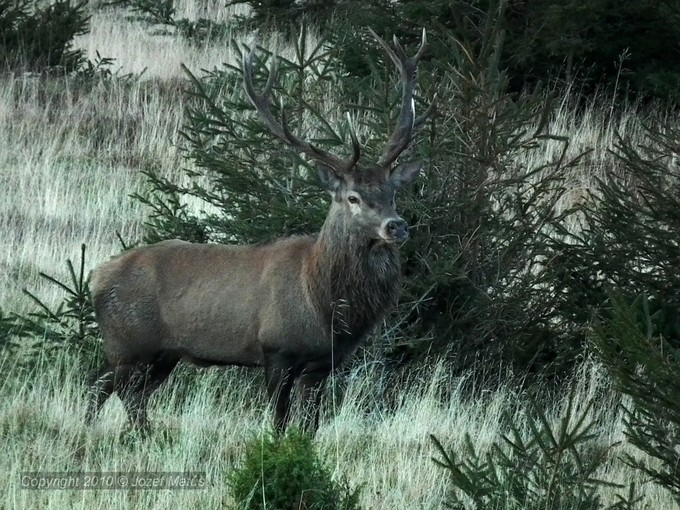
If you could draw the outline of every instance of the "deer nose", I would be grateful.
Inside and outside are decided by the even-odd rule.
[[[390,220],[386,225],[386,230],[388,235],[396,240],[403,241],[407,240],[409,236],[408,225],[405,220],[400,218],[398,219]]]

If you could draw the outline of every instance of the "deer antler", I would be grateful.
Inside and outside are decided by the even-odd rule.
[[[434,101],[420,117],[415,118],[415,102],[413,96],[415,85],[417,66],[425,51],[427,43],[425,28],[423,28],[420,47],[414,57],[407,57],[403,48],[394,35],[394,50],[369,27],[369,31],[386,52],[401,74],[402,88],[402,105],[396,126],[389,140],[386,148],[378,162],[379,166],[388,167],[392,164],[408,145],[411,139],[413,129],[423,123],[434,107]]]
[[[269,101],[276,79],[276,59],[271,65],[266,83],[262,92],[258,94],[255,90],[253,83],[253,68],[254,50],[243,57],[244,86],[247,96],[272,134],[282,141],[315,160],[331,168],[338,174],[350,173],[361,155],[361,147],[352,126],[350,126],[350,134],[353,147],[353,156],[348,159],[342,159],[319,148],[309,142],[298,137],[291,132],[286,122],[285,113],[282,113],[281,121],[276,119],[269,106]]]

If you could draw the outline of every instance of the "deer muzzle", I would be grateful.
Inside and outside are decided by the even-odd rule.
[[[409,237],[408,225],[406,221],[401,218],[391,218],[385,222],[383,230],[384,230],[383,235],[384,239],[390,241],[400,241],[398,242],[406,241]]]

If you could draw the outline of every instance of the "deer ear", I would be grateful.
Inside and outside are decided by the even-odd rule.
[[[412,183],[421,172],[423,167],[422,161],[415,161],[407,163],[401,164],[394,168],[390,176],[389,181],[396,187]]]
[[[335,193],[340,187],[343,181],[338,175],[331,167],[325,165],[317,164],[317,170],[321,185],[323,188],[332,193]]]

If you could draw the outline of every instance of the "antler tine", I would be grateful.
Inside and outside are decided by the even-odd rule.
[[[377,34],[372,28],[368,27],[368,29],[371,34],[385,51],[394,63],[398,68],[401,66],[401,60],[384,40],[379,36]],[[397,48],[401,47],[397,42]],[[396,40],[396,36],[394,36],[395,42]],[[402,52],[403,55],[403,49]]]
[[[248,98],[257,111],[261,118],[272,133],[278,138],[285,142],[288,141],[282,126],[276,119],[267,104],[275,82],[276,66],[275,62],[269,70],[268,78],[262,93],[258,94],[255,90],[253,83],[253,71],[254,49],[243,58],[244,87]]]
[[[350,161],[349,166],[350,169],[354,167],[360,158],[361,156],[361,146],[357,137],[356,132],[355,125],[351,116],[349,112],[347,112],[347,118],[349,129],[350,137],[352,142],[353,150],[353,155]]]
[[[383,48],[400,72],[402,83],[402,104],[397,123],[384,152],[378,162],[379,165],[386,167],[393,163],[410,142],[412,133],[417,121],[422,122],[424,118],[415,119],[415,106],[413,96],[417,66],[425,51],[427,43],[425,28],[422,34],[421,43],[417,52],[413,57],[407,57],[403,48],[394,35],[394,50],[370,28],[369,29],[372,35]]]
[[[425,51],[427,44],[426,29],[423,27],[421,38],[421,43],[418,51],[414,57],[415,60],[418,61],[421,59]]]
[[[414,129],[417,129],[424,123],[434,110],[436,106],[437,94],[435,93],[430,104],[424,112],[414,120]]]
[[[253,83],[253,71],[254,49],[243,57],[244,87],[248,98],[271,133],[285,143],[339,173],[349,172],[356,162],[354,159],[346,161],[322,150],[293,134],[287,124],[284,113],[280,121],[276,119],[269,106],[269,102],[276,79],[276,61],[271,66],[265,86],[261,93],[256,92]]]

